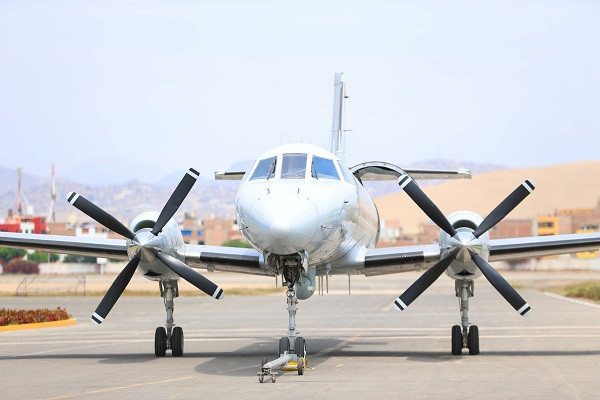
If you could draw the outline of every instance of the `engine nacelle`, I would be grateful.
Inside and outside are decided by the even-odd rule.
[[[455,212],[448,216],[448,220],[454,229],[458,232],[468,232],[472,233],[482,222],[483,218],[475,212],[463,210]],[[454,279],[473,279],[480,276],[481,272],[474,262],[470,259],[466,260],[456,259],[445,272]],[[489,257],[489,231],[477,238],[473,238],[476,247],[482,249],[478,252],[480,257],[487,261]],[[451,238],[443,229],[440,233],[439,242],[442,249],[442,256],[446,256],[449,252],[448,249],[452,247]]]
[[[175,257],[177,257],[175,250],[184,245],[183,237],[176,221],[171,218],[167,223],[157,237],[160,241],[160,246],[162,251]],[[167,279],[176,279],[179,277],[173,271],[165,266],[162,262],[157,259],[149,261],[143,259],[138,266],[138,271],[147,279],[157,281]],[[130,230],[136,234],[145,231],[150,232],[159,216],[159,212],[145,212],[135,217],[131,222],[129,226]]]

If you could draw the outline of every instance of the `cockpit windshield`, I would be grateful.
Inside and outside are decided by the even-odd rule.
[[[290,154],[283,154],[282,162],[281,179],[303,179],[305,178],[307,159],[307,154],[288,153]]]
[[[260,161],[254,171],[252,176],[249,180],[262,179],[269,179],[274,177],[275,175],[277,161],[277,157],[273,157],[265,159]]]
[[[313,178],[320,179],[332,179],[339,180],[339,176],[332,160],[315,156],[313,158],[311,169],[311,174]]]

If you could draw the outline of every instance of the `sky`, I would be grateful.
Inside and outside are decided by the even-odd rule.
[[[116,183],[135,178],[151,182],[175,171],[195,167],[205,178],[240,161],[252,159],[279,143],[304,142],[327,147],[332,121],[334,72],[344,72],[350,97],[347,103],[348,165],[377,159],[403,165],[435,158],[502,165],[518,168],[582,160],[598,160],[600,149],[600,3],[592,1],[255,1],[0,1],[0,149],[0,165],[12,168],[22,166],[30,174],[47,175],[53,162],[59,175]]]

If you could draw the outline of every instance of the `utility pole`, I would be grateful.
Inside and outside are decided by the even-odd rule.
[[[56,196],[55,175],[55,169],[54,164],[52,164],[51,175],[52,178],[51,183],[51,202],[49,211],[48,216],[48,220],[52,222],[56,222],[55,208],[56,200]]]

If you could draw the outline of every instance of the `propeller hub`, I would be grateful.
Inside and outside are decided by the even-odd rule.
[[[455,253],[456,259],[461,262],[465,263],[471,260],[472,256],[471,253],[479,254],[482,252],[483,246],[482,241],[474,236],[471,229],[467,228],[458,228],[456,235],[449,240],[449,250]]]
[[[153,235],[150,228],[145,228],[135,233],[134,237],[130,242],[129,240],[128,253],[129,257],[132,258],[136,256],[143,261],[148,263],[153,261],[157,252],[164,250],[164,243],[162,237]]]

